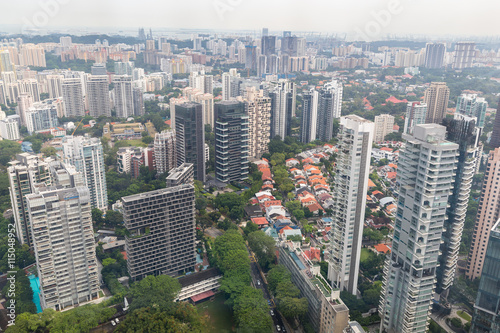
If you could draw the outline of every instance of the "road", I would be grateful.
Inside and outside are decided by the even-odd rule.
[[[276,309],[275,303],[268,288],[267,282],[263,279],[263,274],[251,251],[247,246],[248,251],[251,259],[251,267],[252,283],[255,288],[263,291],[264,297],[270,304],[270,315],[273,310],[273,315],[271,316],[273,321],[273,328],[276,333],[277,331],[277,324],[281,330],[279,333],[290,331],[289,328],[285,330],[285,326],[283,322],[283,319]]]

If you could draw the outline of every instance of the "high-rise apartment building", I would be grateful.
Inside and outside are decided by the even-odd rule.
[[[16,229],[16,236],[21,244],[28,244],[31,248],[32,242],[31,229],[26,198],[28,194],[34,193],[35,184],[42,184],[51,185],[51,178],[49,168],[49,164],[34,154],[26,153],[16,154],[16,159],[10,162],[7,170],[10,184],[9,189],[13,213]]]
[[[30,135],[37,131],[44,130],[59,126],[57,108],[55,104],[50,100],[46,100],[43,102],[34,103],[25,113],[26,119],[26,126],[28,131]]]
[[[249,165],[249,124],[248,115],[245,111],[245,104],[238,101],[223,101],[215,104],[215,176],[217,180],[226,183],[234,181],[241,181],[247,178]]]
[[[62,89],[62,81],[64,77],[65,76],[56,74],[54,75],[47,75],[47,87],[49,95],[49,98],[58,98],[63,96]]]
[[[490,147],[494,149],[500,147],[500,101],[499,101],[494,121],[492,134],[490,140]]]
[[[500,266],[500,219],[494,225],[489,235],[488,245],[485,253],[484,264],[480,281],[472,318],[470,332],[491,332],[493,333],[500,332],[500,297],[498,291],[498,285],[500,285],[500,274],[498,270]]]
[[[91,75],[94,76],[102,76],[107,75],[106,63],[94,63],[91,67]]]
[[[115,76],[113,80],[114,85],[115,99],[115,104],[116,116],[122,118],[127,118],[134,115],[133,91],[132,88],[132,77],[127,75],[121,76]]]
[[[62,80],[61,86],[64,105],[65,103],[66,116],[71,117],[79,117],[85,115],[85,111],[82,82],[81,78],[66,78]]]
[[[114,63],[114,69],[115,75],[125,75],[132,76],[135,68],[135,64],[133,61],[129,61],[125,62],[118,61]]]
[[[269,93],[269,97],[271,98],[271,138],[279,136],[283,139],[287,136],[291,136],[291,122],[295,112],[296,87],[294,83],[287,80],[281,80],[274,84]]]
[[[437,284],[436,291],[446,298],[454,280],[459,253],[463,229],[469,200],[469,196],[479,152],[478,146],[479,136],[479,131],[476,127],[476,118],[467,117],[456,113],[454,119],[444,119],[442,124],[446,127],[447,133],[447,140],[455,143],[459,145],[458,158],[455,181],[453,185],[452,192],[449,198],[447,212],[447,218],[444,223],[444,228],[442,237],[443,241],[440,249],[442,253],[439,258],[440,263],[437,270]]]
[[[63,158],[65,162],[75,166],[76,170],[82,173],[84,181],[84,185],[89,188],[92,208],[97,208],[103,211],[107,211],[108,202],[106,178],[103,148],[99,138],[93,138],[86,136],[67,136],[63,138]]]
[[[185,163],[189,163],[193,164],[194,172],[194,178],[205,183],[205,168],[206,164],[204,139],[205,137],[203,113],[202,105],[198,103],[183,103],[175,106],[175,122],[176,146],[177,166]]]
[[[415,127],[412,135],[404,134],[405,148],[400,151],[397,177],[399,194],[394,229],[392,252],[385,262],[383,284],[379,312],[381,319],[381,331],[402,333],[427,331],[429,316],[435,283],[439,252],[450,192],[453,187],[455,175],[458,145],[445,140],[446,127],[435,124],[422,124]]]
[[[239,74],[236,69],[230,69],[230,71],[222,74],[222,101],[233,99],[240,95],[240,89],[242,81]]]
[[[24,93],[28,94],[32,97],[34,102],[38,102],[41,100],[40,97],[40,87],[38,81],[35,79],[26,79],[24,80],[19,80],[18,82],[19,94],[23,94]]]
[[[88,188],[83,185],[82,175],[71,166],[66,166],[59,162],[51,162],[50,169],[55,186],[42,185],[37,187],[35,193],[26,196],[26,200],[33,239],[33,246],[36,258],[38,275],[40,279],[40,302],[43,309],[48,308],[60,310],[99,298],[99,281],[92,220],[90,194]]]
[[[453,69],[458,69],[458,70],[472,67],[473,63],[475,59],[476,52],[475,47],[476,46],[475,42],[458,42],[455,44],[453,64],[452,65]]]
[[[252,45],[246,45],[245,48],[245,69],[254,70],[258,69],[257,68],[258,55],[258,50],[256,46]]]
[[[336,288],[349,291],[352,295],[357,295],[357,289],[363,229],[365,216],[366,198],[374,130],[374,123],[355,115],[349,115],[340,118],[340,127],[338,136],[339,142],[339,149],[335,171],[335,184],[332,189],[334,200],[332,234],[328,272],[328,276]]]
[[[424,99],[424,103],[427,104],[427,108],[426,123],[432,123],[441,124],[442,121],[446,114],[450,92],[449,88],[447,87],[445,82],[432,82],[429,88],[425,90]]]
[[[191,178],[192,172],[192,165],[181,164],[180,169],[173,169],[170,177],[169,184],[178,184],[164,189],[128,196],[121,199],[123,206],[124,223],[130,235],[126,237],[127,267],[132,280],[139,280],[148,275],[154,275],[165,274],[173,276],[194,269],[196,261],[195,250],[195,210],[194,203],[195,199],[193,182],[183,183]]]
[[[405,119],[404,129],[403,133],[409,134],[413,134],[413,129],[414,131],[415,126],[425,123],[426,117],[428,110],[427,104],[419,102],[408,102]]]
[[[144,115],[145,111],[142,88],[136,87],[132,89],[133,102],[133,106],[134,116],[139,116]]]
[[[0,72],[10,72],[14,71],[14,65],[10,56],[10,54],[8,50],[0,50]]]
[[[175,130],[169,129],[155,134],[154,143],[154,160],[156,169],[158,174],[162,174],[168,172],[173,168],[177,167],[176,148],[176,137]]]
[[[319,95],[318,90],[312,89],[307,93],[303,95],[303,109],[302,113],[301,134],[301,142],[308,143],[317,140],[317,132],[318,110],[318,99]]]
[[[491,230],[494,224],[500,217],[500,192],[497,184],[500,180],[500,148],[497,148],[490,152],[487,162],[482,189],[472,240],[471,247],[469,252],[466,273],[466,277],[472,280],[480,277],[485,258],[487,242]]]
[[[462,93],[457,99],[456,113],[471,117],[475,117],[477,119],[476,126],[480,128],[484,128],[485,123],[486,111],[488,107],[488,102],[483,98],[477,96],[477,94],[472,94]]]
[[[17,115],[11,115],[2,120],[0,120],[0,135],[3,139],[8,140],[19,140],[20,138],[20,117]]]
[[[429,68],[442,68],[444,65],[444,61],[446,50],[446,45],[443,43],[427,43],[426,45],[425,56],[424,67]]]
[[[107,116],[111,116],[110,100],[109,95],[109,88],[108,77],[105,75],[90,75],[87,80],[87,96],[90,114],[90,116],[94,117],[98,117],[102,115]]]
[[[262,154],[268,152],[268,146],[270,139],[270,125],[271,105],[271,101],[269,97],[265,97],[262,90],[257,90],[252,87],[246,90],[245,106],[248,117],[248,121],[249,141],[248,145],[249,149],[249,158],[261,159]]]
[[[277,54],[276,49],[276,36],[263,36],[261,39],[261,51],[263,55],[268,56],[269,56],[273,54]]]
[[[333,120],[340,118],[341,114],[342,98],[343,89],[342,84],[338,81],[334,80],[325,84],[319,92],[318,103],[318,109],[317,113],[318,117],[317,124],[317,139],[324,142],[327,142],[331,140],[333,136]]]
[[[375,123],[375,127],[374,142],[382,142],[384,141],[386,136],[391,133],[393,132],[394,122],[394,117],[388,114],[382,114],[378,116],[375,116],[374,123]]]

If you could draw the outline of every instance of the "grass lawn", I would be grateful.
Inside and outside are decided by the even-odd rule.
[[[469,322],[471,321],[471,316],[467,313],[461,310],[459,311],[457,311],[457,315],[463,319]]]
[[[234,332],[233,327],[233,318],[230,309],[224,304],[225,300],[223,293],[218,293],[213,301],[206,301],[195,306],[201,315],[208,315],[210,324],[211,324],[210,332],[217,333],[225,333]]]
[[[147,147],[147,144],[146,144],[139,139],[134,139],[136,140],[124,140],[116,141],[115,144],[119,142],[122,147],[130,146],[143,147]]]
[[[367,248],[362,248],[361,250],[360,261],[363,262],[367,260],[370,256],[374,254],[372,251]]]

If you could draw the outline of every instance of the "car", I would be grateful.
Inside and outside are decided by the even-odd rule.
[[[261,283],[260,280],[257,280],[257,285],[259,285],[260,287]]]
[[[117,324],[120,322],[118,318],[115,319],[115,320]]]
[[[270,313],[273,317],[274,316],[274,312],[271,308]]]
[[[281,329],[279,325],[276,325],[276,328],[278,332],[281,332]]]
[[[116,323],[113,319],[111,322],[112,326],[116,326]]]

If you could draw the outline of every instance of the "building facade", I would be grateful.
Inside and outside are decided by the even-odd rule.
[[[317,90],[311,89],[309,92],[303,95],[303,108],[302,113],[301,136],[301,142],[308,143],[317,140],[317,132],[318,110],[318,102],[319,94]]]
[[[248,115],[245,110],[245,103],[237,101],[224,101],[215,104],[215,176],[217,180],[226,183],[234,181],[241,181],[247,178],[249,166],[249,124]]]
[[[206,168],[205,151],[205,145],[204,140],[205,136],[203,112],[202,105],[198,103],[186,103],[177,105],[176,104],[175,111],[176,154],[178,166],[184,163],[189,163],[193,164],[194,170],[194,175],[195,179],[200,181],[205,182],[206,178],[205,173]]]
[[[375,116],[374,123],[375,123],[375,127],[374,142],[381,142],[385,141],[385,137],[389,134],[393,132],[394,122],[394,117],[388,114],[382,114],[378,116]]]
[[[427,43],[426,45],[425,56],[424,67],[429,68],[442,68],[444,65],[444,61],[446,50],[446,45],[443,43]]]
[[[412,135],[414,130],[415,126],[425,123],[428,110],[427,104],[419,102],[409,102],[407,105],[404,128],[403,133]]]
[[[391,333],[427,332],[430,311],[435,283],[441,241],[450,191],[452,190],[455,174],[458,145],[445,140],[446,127],[435,124],[424,124],[415,126],[413,135],[403,134],[406,146],[400,153],[397,178],[398,186],[398,199],[391,255],[385,261],[383,283],[379,311],[381,319],[381,331]]]
[[[490,152],[487,162],[482,189],[472,240],[471,247],[469,252],[466,273],[466,277],[472,280],[480,277],[485,257],[487,243],[489,235],[494,223],[500,218],[500,193],[497,188],[497,184],[500,180],[500,148],[497,148]]]
[[[442,121],[446,114],[450,92],[449,88],[447,87],[445,82],[432,82],[429,88],[425,90],[424,99],[424,103],[427,104],[427,110],[426,119],[425,123],[430,123],[441,124]]]
[[[127,118],[135,115],[134,109],[134,105],[132,83],[132,77],[127,75],[121,76],[115,76],[113,80],[114,88],[115,104],[116,116],[122,118]]]
[[[256,90],[253,88],[247,88],[246,99],[244,100],[246,112],[248,114],[249,140],[249,157],[251,158],[260,159],[263,154],[268,152],[268,146],[270,139],[270,125],[271,105],[271,101],[269,97],[265,97],[262,90]]]
[[[110,117],[111,115],[111,111],[109,93],[109,84],[107,75],[90,75],[87,80],[87,96],[90,114],[90,116],[94,117],[98,117],[102,115]]]
[[[368,187],[369,172],[374,130],[374,124],[356,115],[351,115],[340,118],[340,128],[338,136],[339,142],[339,149],[337,161],[335,168],[335,183],[332,189],[334,199],[332,233],[328,271],[328,276],[336,288],[349,291],[352,295],[357,295],[357,288],[363,229],[365,216],[366,198]]]
[[[66,115],[68,117],[75,117],[84,116],[85,112],[84,99],[82,81],[80,78],[66,78],[62,80],[62,87],[61,85],[63,100],[65,105]]]
[[[455,113],[458,113],[470,117],[475,117],[477,120],[476,126],[480,128],[484,128],[486,113],[488,106],[488,102],[483,98],[477,96],[477,94],[466,94],[464,93],[459,96],[457,100],[457,104]]]
[[[177,166],[176,145],[176,137],[175,130],[165,130],[160,133],[156,133],[153,145],[154,151],[154,161],[156,170],[158,174],[162,174],[168,172]]]

